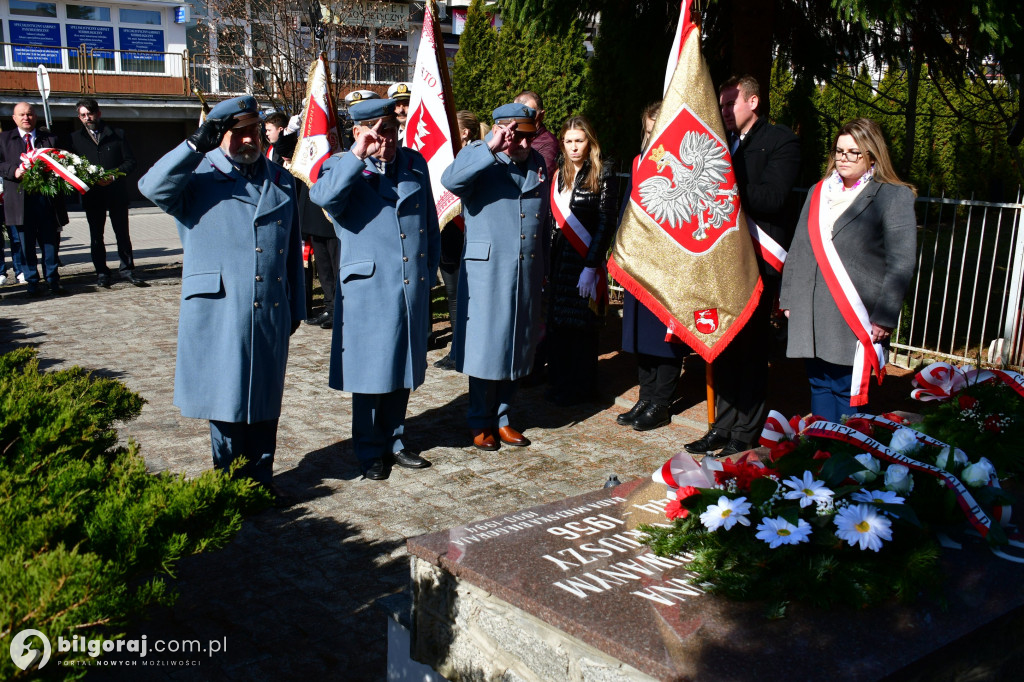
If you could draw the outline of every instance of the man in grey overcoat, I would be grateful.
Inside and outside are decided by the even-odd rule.
[[[329,213],[340,241],[341,260],[337,279],[329,386],[353,393],[352,418],[353,448],[364,476],[372,480],[386,479],[389,460],[404,468],[419,469],[430,464],[403,443],[405,416],[410,392],[425,379],[427,342],[431,328],[430,291],[440,259],[440,232],[425,159],[416,151],[397,145],[398,129],[394,99],[364,99],[350,105],[355,141],[350,151],[325,161],[319,180],[310,188],[310,199]]]
[[[302,256],[293,180],[285,169],[268,161],[261,153],[260,124],[255,98],[246,95],[219,103],[195,133],[159,160],[139,182],[139,191],[175,219],[184,251],[174,401],[185,417],[209,419],[214,467],[226,470],[237,457],[247,458],[242,472],[276,491],[271,483],[278,419],[280,415],[290,336],[305,316]]]
[[[453,346],[457,370],[469,375],[469,423],[475,448],[496,451],[501,444],[528,446],[530,441],[510,425],[509,408],[518,380],[530,373],[541,330],[541,290],[546,266],[548,243],[547,223],[550,183],[542,156],[531,147],[536,130],[534,110],[522,104],[506,104],[493,111],[494,125],[486,139],[466,146],[442,175],[441,184],[461,198],[465,223],[465,239],[458,288],[458,301]]]

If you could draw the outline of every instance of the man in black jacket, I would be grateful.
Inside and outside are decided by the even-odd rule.
[[[702,438],[684,446],[687,451],[696,454],[721,450],[719,457],[734,454],[755,445],[765,422],[769,351],[771,347],[771,319],[781,282],[781,262],[792,239],[794,224],[786,218],[784,209],[798,175],[800,163],[799,141],[788,128],[771,124],[757,112],[759,101],[759,84],[751,75],[728,79],[720,88],[720,106],[725,127],[730,136],[730,149],[742,206],[748,218],[755,225],[750,226],[764,289],[758,305],[743,329],[714,362],[714,382],[717,396],[715,424]]]
[[[110,287],[111,277],[106,261],[106,248],[104,240],[104,228],[108,212],[117,245],[120,276],[137,286],[146,286],[134,272],[133,252],[129,234],[128,199],[129,185],[125,176],[93,186],[83,197],[82,201],[90,231],[91,257],[97,273],[99,286]],[[136,168],[136,162],[122,130],[106,125],[102,120],[101,111],[96,99],[86,98],[77,102],[76,109],[83,127],[70,136],[71,151],[96,165],[108,170],[116,169],[128,175]]]

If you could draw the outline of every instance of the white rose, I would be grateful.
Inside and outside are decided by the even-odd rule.
[[[891,449],[904,455],[909,456],[920,448],[920,443],[917,438],[914,431],[906,428],[899,428],[894,432],[889,445]]]
[[[989,481],[997,473],[994,466],[987,458],[981,457],[979,461],[965,468],[961,475],[963,482],[969,486],[974,487],[980,487],[986,485]]]
[[[936,460],[936,466],[945,470],[950,470],[950,467],[947,466],[949,454],[951,449],[950,446],[945,446],[940,452]],[[965,452],[958,448],[954,448],[954,463],[965,467],[969,461]]]
[[[884,476],[885,489],[891,491],[899,493],[909,493],[914,488],[914,481],[907,466],[900,464],[892,464],[886,470]]]
[[[881,470],[879,461],[866,452],[855,456],[855,459],[863,465],[866,469],[852,474],[850,478],[861,484],[872,482],[876,479]]]

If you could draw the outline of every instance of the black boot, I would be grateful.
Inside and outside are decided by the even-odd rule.
[[[633,407],[628,411],[617,416],[616,422],[621,425],[632,425],[638,416],[651,404],[650,401],[641,399],[637,401]]]
[[[684,448],[688,453],[695,454],[707,454],[719,450],[729,443],[729,435],[718,432],[713,428],[699,439],[690,443],[685,444]]]
[[[670,423],[670,415],[667,405],[660,405],[652,403],[642,412],[636,417],[633,423],[633,429],[637,431],[647,431],[659,428]]]

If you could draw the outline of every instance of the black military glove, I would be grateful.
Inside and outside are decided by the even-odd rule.
[[[227,131],[231,129],[236,122],[235,115],[222,118],[207,118],[193,134],[187,138],[186,142],[196,151],[204,154],[219,147]]]

